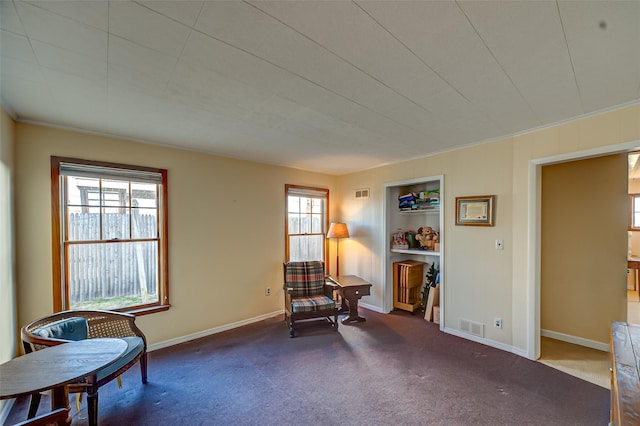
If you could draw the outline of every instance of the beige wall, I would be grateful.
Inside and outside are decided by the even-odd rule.
[[[16,356],[16,346],[18,330],[16,326],[17,308],[15,301],[14,257],[13,206],[14,166],[14,121],[0,108],[0,364]],[[0,401],[0,413],[2,413],[6,401]]]
[[[165,312],[139,317],[137,322],[153,344],[283,310],[282,263],[284,256],[284,190],[287,183],[329,188],[334,197],[336,177],[285,168],[264,165],[191,152],[20,123],[16,127],[16,221],[19,322],[23,324],[52,312],[50,198],[50,156],[54,155],[141,165],[168,169],[170,297],[171,309]],[[271,286],[272,296],[266,296],[263,289]]]
[[[343,217],[356,231],[356,235],[341,245],[341,272],[361,274],[373,282],[372,297],[363,301],[381,307],[384,284],[382,266],[387,250],[384,246],[384,223],[382,201],[384,183],[443,174],[444,178],[444,248],[443,287],[445,303],[445,327],[456,333],[460,317],[485,324],[487,342],[532,358],[536,356],[535,328],[540,325],[536,302],[539,289],[537,282],[537,194],[539,182],[536,178],[536,169],[550,157],[591,155],[597,151],[621,150],[640,145],[640,105],[622,109],[501,140],[344,176],[339,180],[342,194],[341,206]],[[496,226],[491,228],[457,227],[454,223],[455,196],[497,194]],[[370,187],[372,196],[365,204],[352,198],[352,189]],[[492,319],[498,315],[503,319],[503,330],[491,327]],[[504,251],[495,251],[495,239],[504,239]]]
[[[373,283],[372,297],[364,302],[382,307],[384,281],[382,267],[386,250],[381,248],[384,244],[384,222],[382,206],[383,184],[444,174],[444,230],[442,234],[444,251],[443,287],[446,310],[445,326],[457,328],[457,318],[464,318],[488,324],[496,317],[511,318],[511,227],[511,163],[512,155],[510,141],[502,141],[493,144],[477,146],[345,176],[341,180],[341,192],[345,194],[341,204],[344,219],[355,229],[355,237],[340,244],[345,248],[341,256],[343,272],[361,275]],[[496,194],[498,211],[495,227],[455,227],[454,222],[455,196]],[[486,328],[486,337],[496,341],[510,341],[511,321],[505,321],[503,329]],[[353,198],[353,188],[371,187],[371,198],[364,202]],[[495,239],[502,239],[506,242],[504,251],[494,251]]]
[[[626,308],[627,200],[628,163],[625,153],[545,166],[542,170],[541,283],[541,329],[599,342],[608,342],[611,320],[626,321]]]
[[[498,141],[338,177],[225,159],[207,155],[18,123],[16,131],[16,228],[20,323],[51,312],[51,269],[49,183],[49,155],[63,155],[168,168],[169,172],[171,299],[173,307],[167,312],[139,318],[139,323],[155,343],[261,315],[282,309],[281,264],[283,253],[284,183],[325,186],[331,189],[332,219],[346,220],[354,237],[341,241],[341,273],[362,275],[373,283],[372,296],[364,297],[363,303],[382,309],[384,288],[382,268],[387,249],[384,245],[382,200],[384,183],[442,174],[444,178],[444,265],[445,327],[456,332],[460,317],[486,324],[486,342],[532,358],[537,353],[533,330],[540,324],[536,304],[538,288],[536,272],[537,168],[549,158],[586,155],[598,151],[620,150],[640,146],[640,106],[637,105]],[[496,226],[489,228],[456,227],[452,218],[455,196],[497,194]],[[353,200],[353,189],[370,187],[371,199]],[[494,316],[503,318],[503,330],[489,327]],[[494,251],[495,239],[504,239],[504,251]],[[270,298],[263,295],[266,284],[277,290]]]

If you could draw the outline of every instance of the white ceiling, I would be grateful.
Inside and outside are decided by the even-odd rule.
[[[356,171],[501,137],[640,100],[640,1],[212,1],[0,0],[0,91],[4,108],[19,120],[69,127],[225,156],[334,174]]]

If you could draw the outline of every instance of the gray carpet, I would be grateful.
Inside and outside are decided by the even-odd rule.
[[[281,317],[149,353],[149,383],[142,386],[138,366],[123,375],[123,389],[118,390],[115,381],[101,388],[99,400],[99,422],[105,425],[366,425],[607,425],[609,417],[609,391],[546,366],[500,350],[441,333],[437,325],[424,321],[421,316],[400,312],[384,315],[360,308],[367,322],[349,326],[341,324],[338,334],[324,324],[306,324],[292,340]],[[27,400],[17,400],[7,425],[23,420],[27,409]],[[87,425],[85,404],[79,413],[72,407],[73,425]],[[47,411],[49,400],[44,396],[39,412]]]

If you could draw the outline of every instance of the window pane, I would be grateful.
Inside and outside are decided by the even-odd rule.
[[[318,260],[323,261],[323,235],[310,235],[308,236],[290,236],[290,260],[293,261]]]
[[[320,215],[314,214],[312,217],[312,233],[321,233],[323,232],[322,225],[322,218]]]
[[[129,205],[129,181],[102,180],[102,198],[103,206],[118,206],[125,207]]]
[[[128,209],[118,208],[103,208],[102,225],[102,239],[106,240],[115,239],[130,239],[130,215]]]
[[[70,207],[66,210],[68,215],[67,222],[67,241],[83,241],[100,240],[100,209],[97,207],[77,207]]]
[[[635,212],[633,215],[633,227],[635,228],[640,227],[640,212]]]
[[[136,183],[132,182],[131,185],[132,194],[132,198],[131,205],[134,207],[147,207],[152,208],[157,207],[157,185],[153,184],[140,183]]]
[[[303,211],[303,212],[307,213],[311,213],[312,211],[312,199],[306,198],[302,198],[301,200]]]
[[[158,302],[157,240],[150,242],[135,242],[88,244],[70,244],[68,248],[68,261],[70,309],[113,309]]]
[[[288,212],[291,213],[296,213],[300,212],[300,198],[296,196],[289,196],[288,199]]]
[[[299,222],[300,224],[299,215],[297,214],[289,214],[288,217],[288,230],[289,234],[296,234],[300,233]]]
[[[318,199],[312,199],[312,212],[315,213],[322,213],[322,200]]]
[[[132,238],[157,238],[158,234],[157,229],[157,210],[148,208],[133,208],[131,213],[132,215]]]
[[[302,234],[307,233],[311,233],[311,215],[309,214],[302,214],[300,217],[301,222],[300,225],[300,233]]]
[[[100,192],[99,179],[82,178],[70,176],[66,178],[68,183],[66,190],[67,203],[70,205],[99,206],[100,200]]]

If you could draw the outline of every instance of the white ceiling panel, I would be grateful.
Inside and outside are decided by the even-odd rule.
[[[31,44],[36,55],[39,64],[45,71],[52,69],[71,75],[78,76],[86,80],[93,80],[99,83],[106,83],[107,69],[107,63],[97,59],[55,46],[35,40],[32,40]],[[52,87],[57,83],[51,80]]]
[[[181,62],[208,69],[217,73],[229,79],[247,84],[266,92],[275,94],[282,90],[294,79],[295,75],[279,67],[273,65],[249,53],[239,50],[202,33],[192,32],[186,44],[181,57]]]
[[[27,111],[30,113],[22,115],[26,119],[42,120],[54,118],[55,114],[49,106],[53,101],[47,83],[41,70],[31,63],[9,57],[3,56],[0,59],[0,82],[1,98],[3,103],[7,102],[6,99],[12,99],[11,103],[6,109],[11,113],[16,113],[16,111]]]
[[[578,83],[586,112],[598,110],[608,106],[637,100],[638,93],[629,88],[640,85],[640,1],[593,2],[587,7],[580,7],[580,3],[568,1],[560,1],[559,7]]]
[[[16,2],[17,11],[30,39],[40,41],[98,59],[106,58],[107,42],[107,33],[96,28],[24,2]]]
[[[252,2],[256,7],[313,40],[323,47],[401,95],[421,106],[428,111],[438,111],[455,109],[467,101],[390,33],[369,16],[366,11],[353,2],[298,2],[291,4],[280,2]],[[366,45],[366,49],[361,48]]]
[[[128,87],[136,89],[162,93],[170,80],[177,62],[177,58],[158,52],[117,36],[111,35],[109,41],[109,82],[120,87]]]
[[[0,97],[3,107],[17,119],[70,127],[208,153],[335,174],[348,173],[502,137],[590,113],[640,101],[640,1],[404,1],[382,0],[350,1],[80,0],[0,0]]]
[[[413,103],[341,59],[329,51],[259,10],[245,3],[237,2],[206,2],[195,27],[215,38],[253,54],[339,95],[399,122],[421,130],[425,128],[423,120],[427,119],[426,112]]]
[[[125,39],[168,55],[178,57],[183,48],[190,31],[190,28],[141,5],[128,1],[111,1],[109,9],[109,32]]]
[[[471,104],[445,115],[438,115],[438,122],[445,121],[452,124],[466,126],[467,120],[456,121],[458,115],[477,114],[476,109],[484,111],[485,124],[481,125],[483,130],[499,131],[505,134],[510,133],[509,128],[524,126],[528,128],[536,125],[528,106],[477,33],[463,12],[455,2],[389,2],[380,1],[358,3],[377,21],[434,70],[443,79]]]
[[[583,113],[569,55],[557,6],[554,2],[478,2],[467,1],[459,3],[466,16],[474,23],[474,27],[492,54],[503,68],[517,89],[539,119],[539,124],[558,118],[577,116]],[[555,96],[556,102],[550,103],[548,99]]]
[[[10,58],[18,59],[22,61],[30,63],[37,66],[37,61],[30,43],[26,36],[21,35],[4,30],[0,30],[0,40],[2,40],[2,48],[0,51],[0,56]]]
[[[104,31],[108,31],[108,3],[103,1],[95,0],[45,0],[43,1],[29,0],[25,2],[34,6],[71,19]]]
[[[12,1],[0,1],[0,28],[14,33],[22,35],[26,35],[26,31],[24,29],[20,20],[14,4]]]
[[[193,27],[205,1],[203,0],[193,1],[189,0],[175,1],[139,0],[138,3],[163,15],[179,22],[189,27]]]

